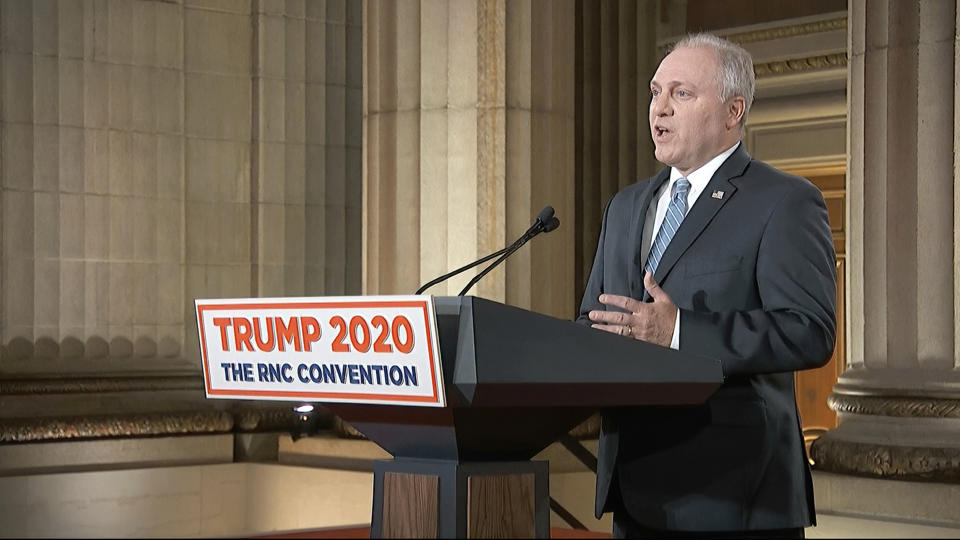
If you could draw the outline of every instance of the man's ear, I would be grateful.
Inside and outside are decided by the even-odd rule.
[[[745,100],[743,97],[737,96],[728,100],[728,116],[726,122],[726,128],[731,129],[737,128],[740,125],[745,113]]]

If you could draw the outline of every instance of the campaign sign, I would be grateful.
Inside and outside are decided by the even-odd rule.
[[[196,308],[207,397],[432,406],[445,406],[434,306],[430,296],[362,296],[346,297],[220,299],[196,299]]]

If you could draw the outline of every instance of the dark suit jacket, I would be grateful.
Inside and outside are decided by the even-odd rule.
[[[741,145],[717,171],[684,220],[661,260],[654,277],[680,309],[680,350],[721,360],[726,382],[703,406],[617,409],[604,414],[601,431],[595,514],[624,507],[637,522],[651,528],[709,531],[804,527],[815,521],[812,486],[794,394],[794,371],[821,366],[828,362],[835,344],[836,271],[834,250],[823,196],[809,181],[785,174],[751,158]],[[646,212],[656,191],[669,179],[669,168],[654,177],[624,188],[607,204],[595,259],[577,320],[586,323],[589,310],[605,308],[597,301],[600,293],[611,293],[640,299],[645,297],[640,249]]]

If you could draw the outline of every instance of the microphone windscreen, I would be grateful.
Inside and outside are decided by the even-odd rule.
[[[560,224],[560,220],[556,217],[552,217],[545,225],[543,231],[544,233],[548,233],[558,228]]]
[[[546,225],[553,216],[554,214],[554,209],[551,205],[547,205],[541,210],[537,216],[536,221]]]

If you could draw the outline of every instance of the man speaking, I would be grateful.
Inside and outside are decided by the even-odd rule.
[[[614,537],[679,535],[699,537],[803,537],[803,528],[815,522],[812,486],[794,394],[794,371],[822,366],[829,360],[835,344],[836,269],[827,211],[820,191],[806,180],[786,174],[751,158],[739,139],[754,96],[754,76],[750,54],[737,45],[708,34],[687,35],[662,61],[650,84],[649,124],[658,160],[669,167],[617,193],[606,206],[597,251],[580,310],[579,320],[596,328],[721,361],[725,382],[703,406],[617,410],[602,417],[595,513],[613,511]]]

